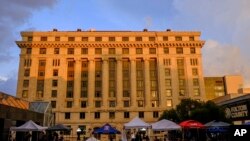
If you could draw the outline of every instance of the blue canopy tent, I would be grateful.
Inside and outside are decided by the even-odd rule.
[[[93,134],[120,134],[121,132],[114,128],[109,124],[108,123],[106,124],[100,128],[93,131]]]

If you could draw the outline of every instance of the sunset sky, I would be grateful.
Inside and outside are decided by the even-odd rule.
[[[164,31],[168,29],[179,31],[201,31],[202,35],[202,39],[206,41],[202,51],[203,57],[203,64],[204,76],[219,76],[240,74],[244,77],[245,83],[245,87],[250,87],[250,8],[250,0],[0,0],[0,67],[0,90],[9,94],[15,95],[19,61],[19,49],[15,43],[16,40],[20,40],[20,32],[29,30],[40,31],[50,31],[54,28],[65,31],[74,31],[79,28],[83,30],[95,29],[98,30],[131,30],[142,31],[145,27],[150,31]]]

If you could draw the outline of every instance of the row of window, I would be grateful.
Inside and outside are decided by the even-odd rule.
[[[135,37],[135,41],[156,41],[157,38],[153,36],[149,36],[147,40],[145,40],[145,37],[137,36]],[[117,38],[113,36],[109,37],[108,36],[108,41],[115,42],[113,41],[117,41]],[[103,41],[103,37],[94,37],[95,39],[93,40],[98,42]],[[40,41],[48,41],[48,37],[46,36],[41,36],[40,39]],[[175,41],[181,41],[183,40],[182,36],[175,36]],[[81,37],[81,41],[85,41],[84,42],[90,41],[89,38],[90,37]],[[131,41],[131,38],[129,37],[122,37],[122,41]],[[67,37],[67,40],[70,41],[76,41],[76,37]],[[60,36],[56,36],[54,39],[54,41],[61,41],[61,37]],[[168,36],[162,36],[162,40],[165,41],[169,41],[169,40]],[[194,36],[190,36],[189,39],[189,41],[193,41],[195,40]],[[33,41],[33,37],[32,36],[28,36],[28,41]]]
[[[172,91],[172,89],[168,88],[165,90],[165,95],[168,97],[172,97],[173,96]],[[185,88],[180,88],[179,91],[179,96],[187,96]],[[198,88],[193,88],[193,95],[196,96],[200,96],[200,89]]]
[[[68,48],[67,50],[67,54],[71,55],[75,54],[75,48]],[[176,54],[183,54],[183,48],[181,47],[177,47],[176,50]],[[47,48],[40,48],[39,50],[39,54],[46,54],[47,52]],[[149,54],[157,54],[157,52],[156,48],[149,48]],[[108,51],[109,54],[116,54],[116,48],[109,48]],[[143,48],[136,48],[136,54],[143,54],[144,52],[143,53]],[[81,54],[88,54],[88,48],[81,48]],[[95,54],[102,54],[102,48],[95,48]],[[129,48],[122,48],[122,54],[129,54]],[[196,51],[195,47],[191,47],[190,50],[190,54],[195,54],[196,52]],[[60,48],[54,48],[54,54],[60,54]],[[26,50],[26,54],[32,54],[32,48],[27,48]],[[164,54],[169,54],[169,48],[165,48],[167,47],[163,48]]]
[[[94,119],[100,119],[101,117],[101,112],[95,112],[94,115]],[[84,112],[80,112],[79,115],[79,119],[85,119],[86,117],[86,113]],[[115,118],[116,113],[114,112],[109,112],[109,119],[115,119],[116,117]],[[154,111],[153,113],[152,111],[152,117],[155,118],[159,118],[159,113],[158,111]],[[71,119],[71,114],[70,112],[66,112],[64,116],[65,119]],[[130,118],[130,112],[124,112],[123,114],[123,118]],[[138,112],[139,118],[144,118],[144,112]]]

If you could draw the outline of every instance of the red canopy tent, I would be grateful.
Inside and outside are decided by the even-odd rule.
[[[179,125],[184,128],[204,128],[205,126],[201,123],[197,121],[193,120],[187,120],[182,122],[179,124]]]

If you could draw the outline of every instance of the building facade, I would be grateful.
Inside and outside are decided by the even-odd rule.
[[[205,86],[206,100],[212,100],[216,98],[232,94],[239,94],[247,93],[246,88],[243,88],[243,77],[240,75],[225,75],[227,76],[215,77],[204,77]]]
[[[202,67],[202,60],[201,49],[205,42],[200,39],[200,32],[181,32],[168,30],[164,31],[96,31],[92,30],[88,31],[57,31],[55,28],[53,31],[41,32],[21,32],[22,40],[16,42],[20,49],[20,59],[17,92],[18,97],[31,101],[50,101],[54,109],[56,123],[62,123],[71,126],[74,132],[79,127],[85,130],[89,130],[102,125],[108,122],[120,129],[122,129],[124,123],[129,122],[133,117],[137,116],[148,122],[152,122],[157,121],[163,111],[174,107],[184,98],[192,98],[198,100],[205,100],[205,90]]]

